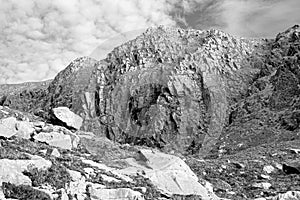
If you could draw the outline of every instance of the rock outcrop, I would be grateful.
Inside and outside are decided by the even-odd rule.
[[[0,121],[0,136],[2,137],[9,138],[15,135],[16,133],[17,135],[16,126],[16,122],[17,122],[16,118],[12,117],[8,117],[10,118],[2,119]]]
[[[141,193],[136,191],[134,191],[128,188],[120,188],[116,189],[92,189],[90,195],[92,200],[107,200],[111,199],[130,200],[144,200]]]
[[[4,137],[5,138],[11,138],[9,137],[15,136],[26,139],[30,139],[33,134],[35,131],[33,123],[32,123],[28,121],[19,121],[14,117],[10,117],[6,118],[0,119],[0,136]]]
[[[68,127],[73,128],[77,130],[82,126],[82,118],[71,111],[66,107],[57,107],[52,110],[53,112],[54,117],[56,118],[62,123],[66,126]]]
[[[150,29],[135,39],[115,48],[105,59],[99,61],[86,57],[76,59],[50,82],[19,85],[5,85],[0,92],[0,198],[61,200],[114,199],[143,199],[178,200],[203,199],[208,200],[225,198],[230,199],[299,199],[300,183],[299,165],[300,127],[300,26],[294,26],[271,40],[255,40],[236,38],[217,30],[202,31],[160,27]]]
[[[116,144],[110,148],[100,149],[95,153],[87,151],[83,145],[80,149],[65,150],[59,147],[59,156],[52,154],[57,149],[37,141],[33,142],[29,140],[15,138],[11,141],[5,140],[0,140],[0,181],[1,179],[0,196],[2,192],[5,198],[26,198],[34,200],[43,199],[76,199],[80,200],[91,199],[130,199],[134,200],[151,199],[158,199],[164,197],[168,197],[168,199],[183,198],[187,196],[193,196],[198,199],[217,200],[219,199],[205,181],[200,181],[183,160],[175,156],[162,153],[158,151],[153,152],[149,149],[137,149],[133,147],[123,146]],[[103,156],[100,152],[114,152],[111,148],[119,149],[120,154],[110,158]],[[85,154],[79,152],[85,150]],[[30,151],[33,155],[26,153]],[[193,183],[192,187],[188,184]]]
[[[231,112],[229,118],[230,121],[219,142],[219,147],[229,153],[233,153],[251,147],[273,142],[287,141],[292,138],[296,140],[300,138],[299,129],[300,131],[300,47],[300,30],[299,26],[295,26],[276,36],[275,40],[271,40],[265,44],[263,48],[258,51],[254,55],[254,63],[260,70],[245,94],[244,97],[232,104],[230,108]]]
[[[154,29],[150,29],[139,37],[116,48],[109,54],[107,58],[99,62],[89,58],[81,58],[74,61],[54,79],[45,92],[37,98],[41,103],[32,105],[30,109],[25,109],[45,117],[49,116],[49,111],[53,108],[61,106],[67,107],[84,119],[83,130],[97,130],[98,134],[102,134],[113,140],[123,143],[144,144],[148,146],[175,150],[179,152],[185,152],[198,153],[201,147],[203,154],[209,151],[221,133],[228,117],[228,108],[232,99],[237,98],[246,91],[248,84],[257,71],[248,58],[262,41],[238,39],[220,31],[215,30],[203,31],[159,27]],[[13,106],[18,102],[12,104],[6,100],[2,105]],[[19,97],[8,97],[8,99],[15,99]]]
[[[200,197],[202,199],[219,199],[213,192],[208,190],[205,183],[200,185],[198,178],[185,163],[183,160],[175,156],[170,155],[166,154],[156,151],[145,149],[141,149],[139,153],[139,159],[128,159],[126,160],[130,167],[120,170],[120,173],[122,173],[130,175],[134,175],[140,173],[144,175],[151,180],[154,185],[165,194],[169,196],[175,195],[179,195],[186,196],[192,195]]]
[[[31,167],[32,168],[43,169],[45,170],[51,167],[52,163],[50,161],[46,160],[41,157],[28,155],[32,159],[28,160],[16,160],[4,159],[0,159],[0,184],[1,186],[3,182],[8,182],[12,184],[19,185],[31,185],[32,183],[29,177],[24,175],[23,172],[27,170]]]

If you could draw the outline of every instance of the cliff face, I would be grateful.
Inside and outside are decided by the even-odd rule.
[[[35,113],[51,120],[51,109],[60,106],[65,106],[84,118],[84,125],[82,129],[94,132],[99,135],[104,135],[110,139],[123,143],[139,144],[187,153],[195,153],[206,154],[213,148],[217,149],[215,143],[220,146],[233,141],[240,143],[240,137],[249,137],[248,131],[255,129],[253,137],[257,138],[255,133],[262,133],[259,125],[262,120],[264,125],[268,130],[266,135],[274,133],[272,119],[279,128],[275,130],[286,130],[292,132],[299,129],[299,28],[296,26],[279,35],[275,40],[251,40],[236,38],[217,30],[202,31],[198,30],[186,30],[161,27],[150,29],[135,39],[115,48],[104,60],[98,61],[88,58],[80,58],[75,60],[52,81],[47,89],[41,88],[32,95],[24,97],[20,94],[7,95],[0,103],[7,106]],[[218,140],[222,133],[222,139]]]
[[[247,84],[247,80],[255,70],[251,68],[247,58],[255,49],[255,45],[260,42],[236,39],[222,32],[214,30],[203,31],[172,29],[160,27],[160,28],[148,31],[138,38],[115,49],[106,60],[111,76],[111,89],[108,93],[110,97],[114,122],[123,132],[115,134],[118,139],[122,136],[121,141],[143,143],[157,147],[169,146],[182,152],[187,151],[198,152],[201,147],[206,152],[215,143],[215,139],[221,134],[222,129],[226,122],[227,110],[230,99],[239,95]]]
[[[249,86],[245,95],[231,106],[230,122],[223,134],[220,140],[220,147],[228,153],[234,153],[244,149],[268,143],[295,140],[299,139],[300,119],[300,41],[299,26],[294,26],[286,31],[277,35],[276,39],[265,44],[254,56],[254,63],[260,70],[260,71]]]

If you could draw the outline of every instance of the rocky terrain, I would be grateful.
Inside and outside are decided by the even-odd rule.
[[[297,25],[277,35],[275,39],[252,39],[236,38],[219,30],[187,30],[165,27],[152,28],[136,38],[117,47],[104,59],[99,61],[86,57],[78,58],[72,62],[52,80],[40,83],[32,83],[0,86],[0,186],[0,199],[61,199],[65,200],[108,199],[206,199],[266,199],[271,200],[300,199],[300,29]]]

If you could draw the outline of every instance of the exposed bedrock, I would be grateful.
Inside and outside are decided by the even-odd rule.
[[[113,88],[110,95],[112,105],[111,109],[115,124],[118,125],[118,131],[114,135],[118,141],[131,142],[138,144],[145,143],[150,146],[162,147],[168,144],[172,144],[179,148],[186,149],[193,143],[200,141],[207,131],[209,118],[208,113],[209,105],[205,104],[201,86],[202,86],[201,76],[198,76],[194,73],[178,73],[174,67],[170,65],[156,64],[151,64],[152,66],[142,69],[129,72],[123,75]]]
[[[109,117],[107,131],[107,136],[120,142],[143,144],[150,146],[170,148],[184,152],[198,153],[200,149],[203,154],[208,152],[217,140],[228,120],[228,108],[232,99],[240,97],[246,89],[258,70],[251,65],[251,55],[255,49],[254,44],[260,45],[260,41],[250,41],[234,38],[222,32],[214,30],[207,31],[185,30],[160,27],[156,29],[151,29],[139,37],[115,49],[107,58],[100,68],[104,69],[107,85],[98,93],[107,95],[105,106],[101,106]]]
[[[123,143],[141,144],[154,147],[173,149],[182,152],[201,153],[206,154],[216,142],[228,120],[228,106],[245,92],[249,84],[259,71],[252,64],[252,57],[257,46],[261,45],[263,41],[237,39],[220,31],[214,30],[203,31],[197,30],[186,30],[162,27],[150,29],[135,39],[115,48],[103,61],[97,61],[86,57],[77,59],[58,75],[44,92],[42,97],[33,98],[37,104],[32,104],[28,110],[34,112],[47,118],[51,118],[50,110],[56,107],[65,106],[69,108],[84,119],[83,129],[104,135],[113,140]],[[22,99],[17,95],[7,97],[3,104],[11,106],[9,99]]]

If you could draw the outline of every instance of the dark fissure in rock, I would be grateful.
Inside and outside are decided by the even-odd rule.
[[[135,95],[130,97],[129,100],[128,106],[131,119],[136,125],[140,126],[147,125],[151,122],[148,121],[150,120],[148,115],[146,114],[148,113],[151,106],[156,104],[159,96],[162,94],[162,85],[159,85],[151,84],[145,86],[138,91],[135,92]],[[142,103],[140,102],[140,98],[143,98]]]
[[[177,135],[178,133],[178,126],[176,121],[173,116],[173,112],[175,112],[177,107],[179,106],[179,102],[171,96],[169,89],[160,84],[149,84],[143,86],[137,90],[133,92],[133,96],[129,97],[128,106],[128,110],[131,121],[133,124],[133,128],[135,124],[136,134],[133,135],[127,134],[122,142],[128,143],[132,143],[138,145],[145,145],[153,147],[163,148],[166,143],[164,139],[163,140],[164,135],[168,135],[172,134]],[[164,123],[162,131],[156,133],[153,127],[155,122],[150,120],[157,120],[155,114],[159,115],[159,110],[157,110],[157,113],[151,113],[153,110],[160,109],[156,106],[163,105],[161,101],[165,102],[163,106],[167,106],[167,118],[162,121]]]
[[[100,117],[99,116],[101,115],[100,108],[100,100],[99,91],[100,87],[98,86],[96,87],[95,96],[95,108],[96,116]]]
[[[0,99],[0,105],[3,106],[4,106],[4,104],[7,98],[7,96],[2,96]]]

